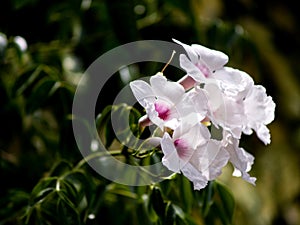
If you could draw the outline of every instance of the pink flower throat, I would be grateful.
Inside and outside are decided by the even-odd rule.
[[[210,74],[210,72],[209,68],[205,65],[198,62],[197,64],[196,62],[196,67],[201,71],[206,78],[208,78]]]
[[[170,110],[168,106],[162,103],[160,103],[156,102],[155,104],[154,102],[155,111],[159,112],[158,113],[159,118],[163,120],[167,120],[168,119],[170,114]]]
[[[174,141],[174,145],[177,151],[177,153],[180,158],[184,158],[188,156],[189,148],[189,147],[186,141],[182,139],[177,139]]]

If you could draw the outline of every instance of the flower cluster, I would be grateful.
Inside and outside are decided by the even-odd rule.
[[[142,80],[136,80],[130,83],[131,90],[139,103],[145,108],[146,114],[140,120],[140,124],[144,125],[155,124],[164,132],[160,140],[160,145],[163,153],[162,164],[175,173],[181,173],[194,183],[194,189],[198,190],[204,188],[210,180],[215,180],[221,173],[222,169],[229,161],[234,167],[233,176],[240,176],[251,184],[255,184],[256,178],[250,176],[249,172],[254,161],[254,157],[238,145],[242,134],[250,135],[254,130],[259,138],[265,145],[271,142],[270,133],[267,127],[274,119],[275,104],[270,96],[267,96],[265,88],[260,85],[255,85],[253,79],[246,73],[237,69],[225,66],[229,59],[227,55],[219,51],[210,49],[200,45],[194,44],[190,46],[174,40],[184,48],[187,54],[180,54],[180,65],[187,74],[177,82],[167,80],[165,76],[160,72],[150,78],[150,84]],[[222,138],[215,138],[210,130],[212,126],[222,131]]]

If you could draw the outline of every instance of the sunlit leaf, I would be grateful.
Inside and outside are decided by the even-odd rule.
[[[37,202],[44,199],[45,197],[55,189],[57,180],[57,177],[48,177],[50,178],[45,178],[40,181],[39,182],[33,189],[31,193],[30,201],[30,205],[34,205]]]
[[[90,201],[93,195],[93,183],[91,179],[88,179],[88,174],[86,174],[82,171],[77,170],[70,173],[64,178],[67,180],[71,183],[73,184],[77,191],[78,199],[79,200],[81,200],[84,196],[86,197],[88,201]]]

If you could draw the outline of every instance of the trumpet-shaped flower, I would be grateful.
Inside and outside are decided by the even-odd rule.
[[[161,162],[170,170],[177,173],[182,172],[188,179],[192,181],[194,185],[194,189],[198,190],[204,188],[209,180],[213,180],[220,175],[223,167],[227,164],[229,157],[229,153],[222,147],[222,143],[219,141],[210,139],[210,134],[208,128],[200,123],[190,127],[184,124],[175,129],[172,137],[167,133],[164,134],[161,142],[161,146],[164,156]]]
[[[176,127],[178,122],[177,120],[178,116],[176,110],[174,110],[174,106],[183,98],[185,92],[182,86],[175,82],[169,82],[162,74],[158,74],[151,77],[150,80],[150,85],[146,82],[141,80],[137,80],[130,83],[131,90],[139,103],[145,108],[147,115],[151,121],[162,129],[165,126],[172,128]]]
[[[174,129],[179,125],[179,121],[185,118],[191,122],[189,123],[196,123],[204,119],[206,112],[206,103],[199,105],[196,109],[193,103],[194,92],[186,93],[183,87],[179,83],[170,81],[168,81],[162,74],[158,74],[151,77],[150,80],[150,85],[146,82],[141,80],[137,80],[130,83],[131,90],[139,103],[145,108],[147,116],[151,122],[155,124],[163,130],[163,127],[168,127]]]
[[[229,60],[228,56],[222,52],[215,50],[210,49],[198,44],[194,44],[190,46],[183,43],[177,40],[173,39],[173,41],[180,45],[184,48],[188,55],[188,57],[182,53],[180,56],[180,65],[187,73],[190,76],[196,81],[202,83],[208,78],[211,78],[214,72],[215,71],[222,68]]]

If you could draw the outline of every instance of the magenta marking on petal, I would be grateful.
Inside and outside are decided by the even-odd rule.
[[[176,139],[174,142],[175,147],[180,158],[182,158],[182,159],[187,157],[189,156],[188,152],[189,148],[188,144],[183,140],[181,139]]]
[[[198,62],[198,63],[195,64],[197,68],[201,71],[206,78],[209,77],[210,73],[210,71],[208,67]]]
[[[156,102],[155,104],[154,102],[155,110],[156,112],[157,110],[159,118],[161,118],[163,120],[167,120],[170,114],[170,109],[168,108],[169,107],[161,103]]]

